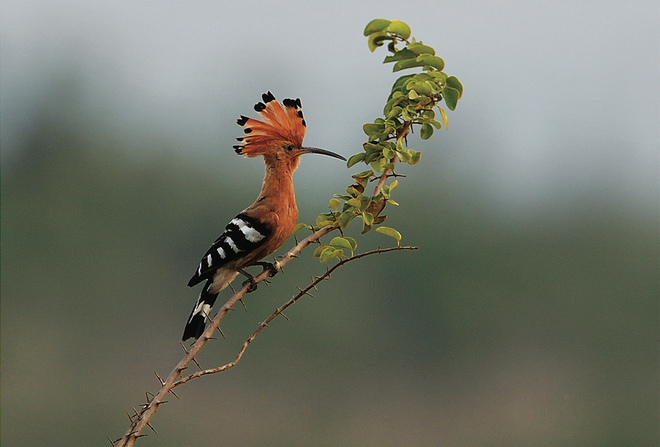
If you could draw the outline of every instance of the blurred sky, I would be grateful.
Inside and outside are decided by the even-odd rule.
[[[184,154],[194,157],[198,151],[228,150],[239,132],[223,133],[239,114],[248,113],[263,91],[270,90],[279,98],[301,97],[308,123],[307,144],[326,147],[349,155],[358,151],[364,138],[360,126],[381,114],[384,93],[398,75],[379,65],[386,51],[369,54],[361,31],[370,19],[380,17],[407,21],[418,39],[433,45],[446,62],[446,72],[462,80],[466,92],[456,112],[449,115],[449,132],[443,131],[441,144],[448,149],[443,162],[452,173],[472,175],[485,183],[500,206],[522,206],[546,196],[596,191],[607,182],[626,200],[655,201],[658,192],[659,52],[659,7],[657,1],[416,1],[412,2],[338,1],[145,2],[125,1],[1,1],[1,60],[0,115],[3,163],[11,159],[41,97],[60,79],[75,78],[86,111],[100,115],[127,133],[174,140]],[[461,135],[461,148],[451,147],[456,135]]]

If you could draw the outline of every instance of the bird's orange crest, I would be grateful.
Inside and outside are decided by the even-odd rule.
[[[253,108],[263,117],[263,121],[241,115],[241,119],[236,120],[238,124],[245,127],[246,136],[236,139],[242,144],[233,146],[237,154],[253,157],[263,155],[276,144],[287,142],[297,147],[301,147],[305,135],[306,125],[303,116],[300,99],[284,99],[281,104],[277,101],[270,91],[262,95],[263,102],[257,103]]]

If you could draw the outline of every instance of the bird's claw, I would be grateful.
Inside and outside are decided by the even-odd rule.
[[[261,261],[263,262],[257,263],[263,267],[262,274],[263,272],[268,270],[269,272],[268,277],[273,277],[277,274],[278,270],[274,263]]]
[[[250,293],[256,291],[258,286],[254,279],[253,278],[249,278],[241,284],[244,288],[247,284],[248,287],[246,291],[246,293]]]

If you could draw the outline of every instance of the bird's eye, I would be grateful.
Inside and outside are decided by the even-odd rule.
[[[291,152],[293,150],[294,146],[292,145],[286,145],[284,148],[286,152]]]

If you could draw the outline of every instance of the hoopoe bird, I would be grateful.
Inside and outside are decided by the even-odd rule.
[[[260,193],[255,202],[232,219],[202,258],[196,271],[188,283],[189,288],[206,281],[185,327],[182,339],[199,338],[204,331],[212,307],[219,293],[231,283],[240,272],[252,281],[253,277],[243,269],[255,265],[262,265],[265,269],[270,265],[259,261],[276,251],[291,234],[298,218],[292,176],[299,164],[301,154],[313,153],[328,155],[346,161],[341,155],[322,149],[302,146],[306,130],[300,99],[284,99],[281,105],[270,92],[262,95],[262,101],[253,107],[262,117],[263,121],[241,115],[237,123],[244,128],[245,137],[236,138],[241,143],[233,147],[237,154],[249,157],[264,156],[265,175]]]

